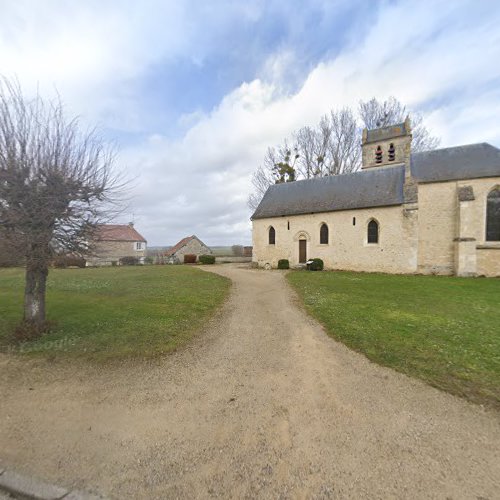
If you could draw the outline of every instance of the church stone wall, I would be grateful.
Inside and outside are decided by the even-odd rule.
[[[473,200],[459,202],[461,208],[460,231],[459,238],[472,241],[473,248],[475,252],[476,268],[475,274],[481,276],[500,276],[500,242],[490,242],[486,241],[486,213],[487,197],[490,191],[495,187],[500,185],[500,177],[494,178],[476,179],[458,182],[458,187],[469,186],[473,194]]]
[[[455,274],[463,276],[473,276],[477,275],[500,276],[500,242],[485,242],[486,216],[486,198],[491,189],[500,183],[500,178],[487,178],[424,184],[418,186],[419,214],[418,271],[423,273],[448,274]]]
[[[253,220],[253,228],[254,262],[261,267],[269,266],[276,267],[279,259],[289,259],[291,267],[299,263],[299,239],[307,239],[307,259],[317,257],[323,259],[326,268],[360,271],[398,273],[414,273],[417,269],[417,210],[407,210],[399,206],[311,214]],[[379,244],[367,244],[367,225],[372,218],[379,222]],[[329,244],[320,244],[320,228],[323,222],[329,226]],[[268,230],[271,225],[276,231],[276,245],[268,245]],[[357,220],[353,226],[353,218]]]
[[[422,184],[418,185],[418,196],[419,214],[418,271],[427,274],[453,274],[455,270],[455,244],[454,240],[457,234],[456,222],[458,209],[457,204],[457,190],[455,182],[444,182],[442,183]]]

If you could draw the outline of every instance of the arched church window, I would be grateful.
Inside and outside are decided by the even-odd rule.
[[[329,229],[327,225],[328,224],[323,223],[321,226],[320,231],[320,244],[328,244],[329,238]]]
[[[390,161],[394,161],[395,159],[395,148],[393,143],[391,143],[388,150],[388,160]]]
[[[375,155],[375,161],[377,164],[382,163],[382,157],[383,155],[381,146],[379,145],[376,150]]]
[[[490,192],[487,197],[486,224],[486,241],[500,241],[500,187],[497,187]]]
[[[367,242],[370,243],[378,243],[379,237],[379,227],[378,222],[372,219],[368,224],[367,231]]]
[[[275,245],[275,237],[276,235],[274,227],[271,226],[269,229],[269,244],[271,245]]]

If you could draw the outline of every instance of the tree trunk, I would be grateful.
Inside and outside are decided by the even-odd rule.
[[[24,303],[24,321],[30,323],[42,332],[45,325],[45,303],[46,283],[48,272],[48,268],[44,266],[42,267],[32,267],[28,265],[26,269],[26,279]]]

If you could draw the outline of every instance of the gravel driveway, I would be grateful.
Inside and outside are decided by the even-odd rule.
[[[259,271],[232,265],[210,268],[234,280],[232,295],[224,307],[186,349],[160,359],[98,368],[64,363],[19,360],[5,355],[0,358],[0,455],[4,464],[66,486],[93,487],[114,498],[381,498],[500,499],[500,415],[441,392],[418,381],[376,365],[327,337],[320,326],[303,312],[280,272]]]

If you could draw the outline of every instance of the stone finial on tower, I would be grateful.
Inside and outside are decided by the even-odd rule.
[[[411,122],[409,114],[407,114],[404,124],[407,134],[410,134],[411,136],[412,131]]]

